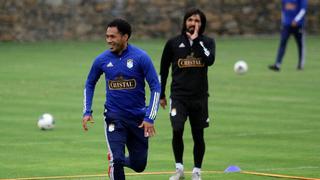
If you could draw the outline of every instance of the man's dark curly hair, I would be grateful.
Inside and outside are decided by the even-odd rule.
[[[199,33],[199,35],[203,34],[205,30],[206,24],[206,17],[204,13],[199,9],[195,8],[190,8],[192,9],[187,10],[184,17],[183,22],[182,29],[182,33],[183,35],[186,31],[186,20],[193,15],[199,15],[201,20],[201,26],[198,33]]]
[[[128,35],[128,39],[130,38],[131,34],[132,31],[131,26],[127,21],[123,19],[117,18],[110,22],[107,26],[107,28],[110,27],[117,27],[118,31],[123,35],[127,34]]]

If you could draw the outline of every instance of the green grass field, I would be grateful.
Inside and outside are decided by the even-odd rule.
[[[289,42],[282,70],[278,73],[269,71],[266,65],[273,64],[278,44],[278,37],[242,38],[216,38],[217,48],[216,64],[209,69],[210,98],[209,102],[211,123],[209,128],[205,130],[206,150],[203,171],[222,171],[231,165],[236,165],[246,171],[315,178],[320,178],[320,50],[320,36],[309,36],[306,40],[307,49],[305,71],[296,71],[297,53],[293,38]],[[94,100],[94,111],[95,123],[88,132],[83,132],[81,125],[84,83],[93,59],[106,48],[105,43],[101,42],[51,42],[29,43],[0,43],[0,156],[0,179],[24,178],[29,177],[80,176],[74,179],[107,179],[103,177],[80,177],[84,175],[97,175],[105,174],[107,168],[106,147],[103,126],[102,114],[104,99],[104,83],[103,78],[99,81]],[[161,172],[174,171],[174,164],[171,146],[171,130],[167,110],[159,109],[156,125],[158,135],[150,140],[149,160],[146,172]],[[132,43],[141,47],[149,53],[159,72],[159,61],[165,40],[132,41]],[[218,179],[223,180],[250,180],[277,179],[272,177],[251,175],[238,173],[207,173],[202,174],[204,180]],[[57,127],[51,131],[40,131],[36,125],[38,117],[46,111],[54,115]],[[184,158],[186,171],[192,171],[192,143],[189,125],[187,124],[185,132],[185,149]],[[233,72],[233,64],[240,59],[246,60],[250,69],[246,75],[238,75]],[[156,180],[168,179],[170,174],[148,175],[127,176],[129,180],[151,179]],[[127,174],[134,172],[126,169]],[[67,177],[59,179],[71,179]]]

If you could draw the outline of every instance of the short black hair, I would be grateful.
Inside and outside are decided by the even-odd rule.
[[[183,20],[182,33],[183,35],[186,31],[186,20],[190,17],[194,15],[199,15],[201,20],[201,26],[199,30],[199,33],[200,35],[204,33],[206,25],[206,17],[205,15],[200,9],[196,8],[190,8],[192,9],[188,9],[186,12]]]
[[[117,18],[110,22],[107,26],[107,28],[110,27],[117,27],[118,31],[123,35],[127,34],[128,35],[128,39],[130,38],[132,30],[131,31],[131,26],[127,21],[123,19]]]

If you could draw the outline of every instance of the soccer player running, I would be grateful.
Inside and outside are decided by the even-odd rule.
[[[287,42],[291,34],[293,34],[298,48],[298,56],[299,54],[298,61],[297,70],[302,70],[304,67],[305,62],[304,41],[304,21],[306,12],[307,4],[307,0],[282,0],[282,21],[281,38],[275,64],[269,66],[269,69],[275,71],[280,71],[283,57],[285,53]]]
[[[131,26],[127,21],[120,19],[116,19],[108,24],[106,31],[106,41],[111,48],[98,56],[94,61],[86,81],[84,92],[84,111],[82,125],[84,130],[88,131],[87,122],[93,122],[92,111],[92,101],[96,84],[102,74],[104,73],[106,84],[106,98],[104,115],[105,119],[105,132],[108,150],[109,169],[108,174],[111,180],[125,180],[124,166],[132,169],[137,172],[143,172],[147,164],[148,146],[148,138],[155,135],[154,121],[156,117],[159,103],[160,87],[160,83],[155,69],[149,56],[142,50],[128,43],[131,33]],[[148,108],[145,104],[145,79],[150,87],[150,100]],[[128,150],[128,157],[125,157],[125,145]]]
[[[190,122],[194,144],[193,150],[194,162],[194,166],[192,176],[192,180],[201,180],[201,167],[205,151],[204,128],[209,127],[208,106],[208,80],[207,76],[208,66],[211,66],[215,60],[215,40],[202,34],[205,32],[206,21],[206,17],[201,10],[193,8],[187,11],[184,17],[183,22],[182,30],[181,34],[168,40],[164,48],[161,60],[160,72],[161,78],[161,84],[160,105],[165,108],[167,103],[165,91],[169,68],[172,64],[172,79],[170,101],[170,115],[171,125],[173,130],[172,145],[176,166],[176,173],[169,180],[175,180],[184,179],[183,153],[184,149],[183,135],[184,131],[184,125],[188,117]]]

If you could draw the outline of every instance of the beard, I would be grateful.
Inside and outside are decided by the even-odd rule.
[[[194,33],[195,29],[195,28],[196,27],[192,26],[188,28],[187,27],[186,31],[192,34]]]

